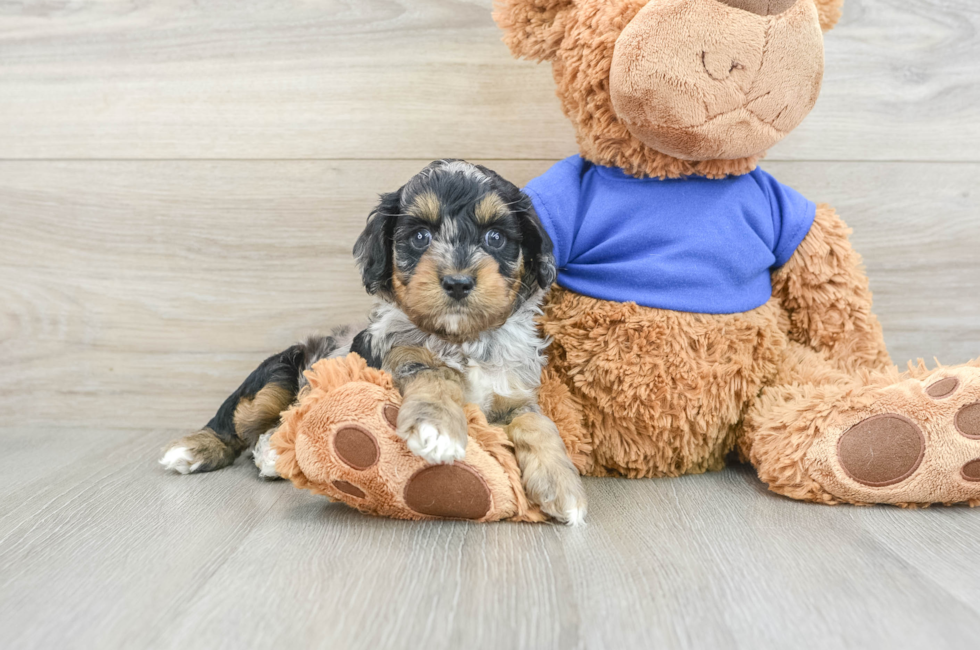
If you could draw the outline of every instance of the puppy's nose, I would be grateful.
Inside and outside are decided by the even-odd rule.
[[[466,297],[473,289],[475,285],[475,280],[472,276],[456,275],[448,275],[441,278],[441,284],[446,293],[455,299],[460,300]]]

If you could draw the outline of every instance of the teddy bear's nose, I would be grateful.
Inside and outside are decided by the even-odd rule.
[[[762,16],[775,15],[781,14],[796,4],[797,0],[716,0],[724,4]]]

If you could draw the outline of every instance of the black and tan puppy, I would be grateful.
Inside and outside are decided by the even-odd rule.
[[[490,422],[505,427],[514,444],[528,498],[558,520],[572,524],[583,521],[587,503],[580,480],[553,422],[539,411],[537,396],[545,349],[534,322],[543,296],[556,276],[551,244],[528,198],[518,188],[486,168],[461,161],[445,160],[431,163],[399,190],[383,195],[353,249],[366,289],[379,299],[366,328],[344,327],[325,337],[314,337],[264,361],[228,399],[204,429],[172,443],[160,461],[165,467],[183,473],[210,471],[231,464],[241,451],[251,446],[262,476],[275,477],[275,456],[268,443],[280,417],[306,383],[302,373],[318,360],[357,352],[372,365],[390,371],[404,398],[398,417],[398,431],[413,452],[432,463],[451,463],[464,458],[467,434],[464,403],[479,404]]]

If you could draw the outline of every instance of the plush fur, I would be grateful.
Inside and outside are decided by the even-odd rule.
[[[766,146],[741,156],[725,155],[699,159],[694,151],[680,158],[643,143],[615,109],[611,94],[611,73],[619,39],[639,13],[662,13],[670,9],[681,13],[665,34],[695,32],[706,42],[737,43],[730,65],[743,56],[760,57],[763,44],[745,36],[759,31],[763,18],[725,6],[717,0],[664,0],[656,3],[645,0],[497,0],[495,18],[504,32],[504,41],[516,56],[552,63],[557,92],[566,116],[573,122],[582,156],[597,163],[621,168],[633,176],[671,178],[694,175],[716,178],[751,172],[764,154]],[[770,50],[784,48],[773,57],[797,55],[796,66],[768,74],[767,84],[800,99],[800,104],[786,101],[766,109],[773,116],[786,106],[797,113],[792,125],[784,125],[779,134],[770,134],[769,147],[805,115],[812,106],[819,88],[819,78],[811,76],[810,92],[803,92],[808,86],[801,86],[797,68],[819,62],[822,76],[822,48],[818,62],[814,60],[816,44],[809,37],[803,48],[796,49],[798,35],[791,29],[771,34],[778,37],[764,44]],[[824,30],[830,29],[839,19],[842,0],[799,0],[791,13],[816,11],[815,18]],[[689,43],[689,52],[678,52],[664,62],[678,80],[670,86],[687,84],[691,73],[678,67],[682,61],[700,61],[704,43]],[[789,24],[790,16],[776,17],[772,21]],[[734,141],[743,144],[744,133],[735,133]],[[648,21],[655,29],[659,21]],[[698,87],[705,85],[696,81],[691,85]]]
[[[599,300],[558,289],[547,298],[540,327],[553,341],[539,399],[546,413],[560,426],[572,460],[584,474],[638,477],[671,476],[720,469],[733,451],[752,464],[773,491],[793,498],[823,503],[890,503],[902,505],[980,501],[980,364],[927,370],[921,363],[903,375],[890,363],[860,258],[848,241],[849,230],[832,208],[821,205],[813,227],[788,263],[773,273],[773,296],[765,305],[746,313],[723,315],[683,313]],[[750,172],[769,146],[794,127],[813,106],[822,72],[820,29],[829,30],[840,17],[841,0],[498,0],[495,16],[514,55],[551,63],[562,107],[576,129],[581,156],[594,163],[619,167],[635,177],[729,176]],[[746,117],[722,124],[726,110]]]

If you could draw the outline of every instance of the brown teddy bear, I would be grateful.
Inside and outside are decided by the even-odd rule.
[[[500,0],[495,16],[514,55],[551,63],[564,111],[575,126],[581,154],[561,162],[526,188],[555,244],[560,277],[545,306],[540,328],[553,340],[539,400],[558,425],[572,459],[583,474],[597,476],[664,477],[720,469],[735,450],[773,491],[796,499],[825,503],[921,505],[933,503],[980,502],[980,362],[929,370],[921,363],[902,375],[889,359],[859,256],[849,245],[847,227],[830,206],[813,204],[756,167],[764,152],[800,123],[816,102],[823,73],[823,32],[839,20],[841,0]],[[369,433],[376,456],[371,494],[335,487],[355,483],[350,462],[336,464],[338,424],[315,424],[289,414],[275,444],[281,455],[276,469],[296,482],[367,511],[402,517],[454,516],[482,520],[510,518],[540,520],[540,513],[527,505],[504,439],[471,412],[471,445],[482,469],[434,470],[413,465],[385,475],[410,455],[379,419]],[[298,409],[311,408],[341,391],[382,381],[365,368],[348,368],[345,380],[304,396]],[[446,476],[420,491],[416,478],[426,471],[466,472],[465,478]],[[399,396],[388,387],[384,399],[396,409]],[[351,422],[362,416],[349,409],[338,421]],[[310,476],[327,462],[337,469]],[[319,436],[331,443],[304,443]]]

